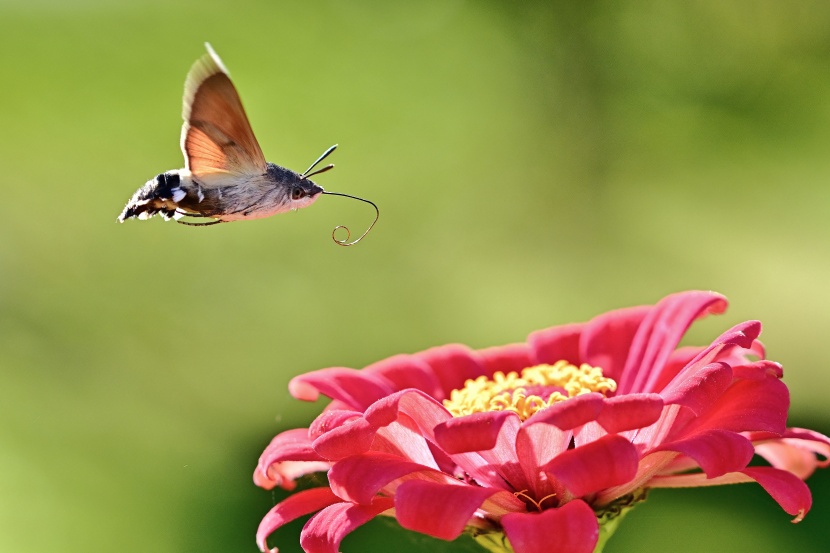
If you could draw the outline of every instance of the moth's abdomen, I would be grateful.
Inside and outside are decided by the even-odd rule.
[[[118,223],[130,218],[147,219],[157,214],[166,219],[181,216],[176,211],[178,207],[178,202],[184,198],[186,193],[182,186],[182,178],[178,171],[169,171],[158,175],[150,180],[133,195],[118,218]]]

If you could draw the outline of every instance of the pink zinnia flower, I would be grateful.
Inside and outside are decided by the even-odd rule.
[[[322,393],[333,400],[309,427],[280,433],[263,452],[253,478],[261,487],[293,489],[295,479],[310,472],[327,471],[329,486],[299,491],[274,507],[264,518],[257,534],[258,546],[265,552],[267,536],[286,522],[315,511],[301,533],[301,545],[307,553],[336,553],[343,537],[378,514],[394,516],[403,527],[450,541],[467,530],[486,548],[520,553],[591,552],[601,545],[629,507],[643,499],[648,488],[700,486],[757,481],[797,523],[811,507],[811,493],[803,482],[816,468],[829,465],[830,439],[814,431],[785,427],[790,397],[779,364],[765,359],[757,320],[735,326],[705,348],[677,346],[694,319],[726,310],[726,299],[712,292],[687,292],[667,297],[657,304],[609,312],[583,324],[572,324],[535,332],[523,343],[475,351],[460,345],[447,345],[411,355],[397,355],[360,370],[333,367],[293,378],[289,387],[295,398],[312,401]],[[755,453],[767,460],[771,466],[748,466]]]

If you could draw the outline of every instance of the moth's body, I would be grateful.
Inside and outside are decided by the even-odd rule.
[[[272,163],[266,163],[266,173],[259,175],[248,175],[231,178],[215,175],[207,178],[194,175],[186,169],[173,170],[157,175],[135,193],[120,216],[119,222],[129,218],[147,219],[157,214],[166,219],[177,219],[186,215],[211,218],[226,222],[267,217],[308,206],[316,200],[323,191],[321,187],[297,173]]]
[[[251,128],[238,95],[221,61],[207,44],[208,52],[192,66],[185,83],[181,145],[185,160],[185,168],[162,173],[150,180],[134,194],[118,218],[119,223],[129,218],[147,219],[157,214],[167,219],[188,216],[212,218],[214,223],[261,218],[311,205],[325,190],[303,175],[266,161]]]

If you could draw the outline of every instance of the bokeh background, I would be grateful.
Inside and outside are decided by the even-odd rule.
[[[392,354],[455,341],[481,347],[519,341],[536,328],[585,319],[612,308],[655,302],[667,293],[693,288],[720,290],[732,300],[728,314],[696,324],[689,340],[701,345],[740,320],[761,318],[770,358],[783,362],[792,396],[791,424],[829,432],[827,338],[830,327],[830,187],[830,6],[825,2],[742,1],[432,2],[191,0],[0,0],[0,481],[0,551],[253,552],[258,519],[282,496],[255,488],[250,478],[259,453],[277,431],[307,424],[321,406],[296,403],[285,390],[292,375],[332,365],[360,367]],[[339,248],[328,235],[337,223],[362,230],[374,214],[368,205],[328,196],[307,210],[258,221],[195,229],[155,220],[117,225],[114,220],[133,191],[158,172],[183,166],[178,144],[183,77],[209,40],[230,68],[267,159],[301,171],[333,142],[337,169],[317,179],[326,189],[366,196],[382,208],[377,228],[359,247]],[[756,485],[656,492],[630,515],[605,551],[826,551],[830,510],[830,474],[813,476],[814,509],[798,526]],[[342,551],[477,551],[469,541],[447,544],[375,521],[346,538]],[[274,542],[283,552],[298,552],[299,522],[279,532]]]

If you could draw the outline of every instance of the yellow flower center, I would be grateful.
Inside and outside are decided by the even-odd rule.
[[[602,369],[585,364],[577,367],[565,361],[559,361],[552,365],[539,365],[523,369],[520,376],[516,371],[505,374],[499,371],[490,378],[483,376],[465,381],[464,388],[453,390],[449,399],[444,400],[444,406],[455,416],[463,416],[478,412],[507,410],[516,412],[523,422],[537,412],[555,403],[586,393],[597,392],[605,395],[616,390],[617,385],[615,381],[603,376]]]

